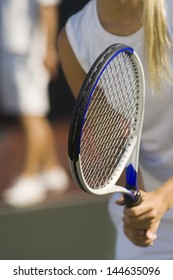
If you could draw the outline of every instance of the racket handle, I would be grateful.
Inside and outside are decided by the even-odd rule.
[[[130,208],[138,205],[142,202],[141,193],[137,190],[132,189],[131,192],[132,192],[134,197],[133,198],[130,196],[125,194],[124,196],[124,200],[126,204],[127,207]]]

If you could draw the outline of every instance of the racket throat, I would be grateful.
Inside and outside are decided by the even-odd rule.
[[[129,190],[136,190],[138,189],[137,182],[137,173],[135,169],[131,163],[126,169],[126,188]]]
[[[130,193],[124,195],[124,199],[126,203],[127,207],[132,207],[137,205],[141,203],[141,195],[139,191],[138,190],[137,177],[137,173],[135,169],[131,163],[126,169],[126,189],[130,191]]]

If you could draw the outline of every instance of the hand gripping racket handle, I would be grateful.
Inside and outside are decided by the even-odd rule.
[[[126,204],[127,207],[130,208],[138,205],[142,202],[141,193],[137,190],[131,189],[132,194],[133,192],[133,197],[130,196],[125,194],[124,196],[124,200]]]

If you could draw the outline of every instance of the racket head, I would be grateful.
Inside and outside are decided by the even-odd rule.
[[[137,170],[140,138],[143,120],[144,110],[144,75],[142,65],[138,56],[132,48],[123,44],[113,44],[106,49],[96,60],[87,75],[81,88],[72,113],[68,139],[68,151],[70,167],[74,180],[78,186],[87,192],[99,195],[106,194],[112,192],[119,192],[130,193],[126,189],[116,185],[116,183],[123,171],[132,159],[135,170]]]

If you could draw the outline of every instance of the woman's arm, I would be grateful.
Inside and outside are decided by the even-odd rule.
[[[74,96],[77,97],[78,94],[82,84],[85,78],[86,74],[83,70],[76,58],[68,40],[65,29],[65,27],[61,32],[59,36],[58,45],[58,49],[60,62],[66,79],[69,86]]]
[[[125,208],[124,213],[124,231],[128,238],[136,245],[144,247],[152,245],[154,241],[157,237],[157,230],[159,226],[161,220],[163,216],[169,209],[173,207],[173,176],[161,186],[155,190],[151,192],[142,192],[142,203],[138,206],[131,208]]]

